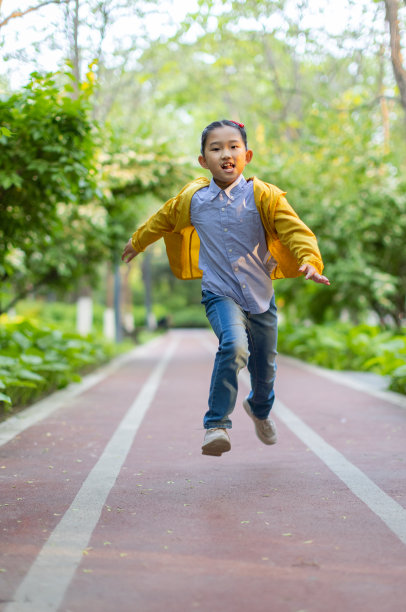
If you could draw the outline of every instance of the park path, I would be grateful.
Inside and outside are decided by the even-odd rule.
[[[242,372],[238,404],[233,416],[232,451],[220,457],[201,456],[202,423],[216,342],[210,331],[170,331],[84,381],[83,385],[55,395],[0,425],[0,611],[5,612],[84,612],[189,612],[204,610],[215,612],[397,612],[406,609],[406,484],[405,471],[406,406],[402,397],[357,389],[338,378],[283,357],[278,358],[277,405],[274,412],[279,434],[279,442],[270,448],[260,443],[240,403],[248,390],[248,374]]]

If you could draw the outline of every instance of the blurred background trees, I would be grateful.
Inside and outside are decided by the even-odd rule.
[[[28,292],[71,299],[90,287],[99,303],[111,302],[112,273],[123,245],[137,225],[190,178],[203,173],[196,161],[201,129],[214,118],[229,117],[245,122],[254,159],[247,171],[286,190],[289,200],[318,236],[332,288],[327,290],[301,280],[277,282],[276,291],[282,310],[292,320],[323,322],[345,317],[355,324],[367,320],[400,328],[405,316],[406,284],[406,201],[405,144],[406,138],[405,65],[401,55],[405,48],[406,5],[398,0],[347,0],[336,7],[324,1],[290,0],[201,0],[189,3],[124,0],[68,0],[45,3],[21,0],[20,12],[26,15],[10,17],[16,6],[5,0],[0,5],[0,50],[3,55],[0,110],[0,166],[1,236],[4,248],[0,265],[4,310]],[[152,292],[156,317],[178,316],[179,311],[199,304],[199,283],[181,284],[170,276],[161,246],[151,248]],[[130,276],[122,269],[126,300],[130,291],[138,308],[143,307],[144,295],[140,257],[133,265]],[[37,72],[29,78],[28,67]]]

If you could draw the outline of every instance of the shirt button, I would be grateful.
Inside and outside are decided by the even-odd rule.
[[[224,232],[227,232],[228,230],[228,228],[224,228]]]
[[[224,211],[225,211],[225,208],[223,206],[221,210]]]
[[[231,253],[233,249],[231,248],[229,248],[229,252]]]
[[[242,288],[245,289],[246,287],[245,283],[244,285],[243,283]]]

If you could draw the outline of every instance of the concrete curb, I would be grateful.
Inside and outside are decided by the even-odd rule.
[[[365,392],[375,397],[380,398],[385,401],[396,405],[402,408],[406,408],[406,396],[398,393],[381,389],[385,382],[385,377],[383,377],[366,372],[338,371],[328,369],[301,361],[293,357],[281,354],[280,356],[283,360],[292,365],[324,377],[337,383],[342,384],[359,391]]]

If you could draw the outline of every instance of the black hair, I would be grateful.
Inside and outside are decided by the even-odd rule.
[[[204,128],[201,137],[201,153],[204,157],[204,152],[207,139],[209,133],[215,129],[226,126],[232,127],[239,130],[242,139],[245,145],[245,147],[248,151],[247,136],[245,129],[243,125],[233,121],[225,119],[213,122]]]

